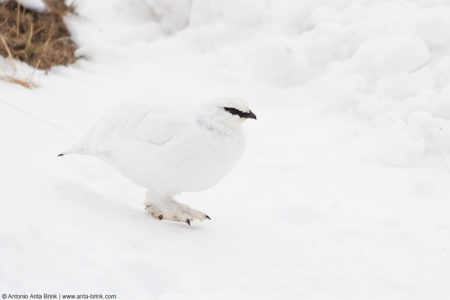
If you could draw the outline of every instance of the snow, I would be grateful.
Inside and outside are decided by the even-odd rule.
[[[424,146],[407,138],[402,135],[397,135],[384,140],[376,149],[376,157],[382,162],[389,164],[401,166],[404,165],[409,165],[413,164],[421,158],[424,154]]]
[[[37,71],[33,78],[41,87],[31,91],[0,81],[0,135],[2,139],[0,162],[0,292],[115,293],[121,299],[447,299],[449,294],[450,172],[450,42],[447,23],[450,18],[450,1],[355,1],[194,0],[189,8],[185,1],[81,0],[76,4],[80,15],[65,18],[84,58],[70,67],[56,67],[47,75]],[[181,195],[179,200],[212,216],[210,222],[195,222],[190,226],[155,220],[143,211],[144,191],[100,161],[84,156],[55,157],[58,153],[79,138],[106,110],[127,99],[206,99],[230,95],[246,98],[259,120],[244,124],[248,139],[247,152],[237,168],[218,185],[205,192]],[[0,60],[0,72],[11,72],[8,60]],[[20,74],[30,75],[33,70],[19,63]]]
[[[48,10],[46,3],[42,0],[20,0],[20,4],[27,8],[28,9],[33,10],[39,12],[47,12]]]
[[[429,51],[423,40],[417,37],[401,36],[372,39],[363,43],[358,49],[353,58],[355,67],[362,73],[376,77],[383,77],[389,74],[394,73],[411,72],[417,69],[427,63],[430,57]]]

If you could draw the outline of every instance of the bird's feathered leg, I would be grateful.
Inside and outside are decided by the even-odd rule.
[[[176,221],[185,222],[189,225],[195,219],[201,220],[210,219],[210,217],[204,213],[193,209],[186,205],[179,203],[174,200],[172,196],[164,195],[155,192],[148,189],[146,195],[145,207],[146,211],[156,218],[160,220],[165,219]]]

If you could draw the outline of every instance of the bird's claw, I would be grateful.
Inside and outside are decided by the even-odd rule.
[[[210,220],[212,219],[207,215],[202,212],[193,209],[187,206],[174,201],[168,203],[158,204],[150,203],[146,204],[145,209],[149,213],[154,217],[159,220],[167,219],[169,220],[185,222],[190,226],[192,222],[196,219],[203,221],[207,219]]]

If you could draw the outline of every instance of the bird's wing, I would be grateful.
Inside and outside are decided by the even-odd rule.
[[[182,126],[182,118],[180,118],[174,110],[169,107],[152,105],[142,105],[132,109],[124,116],[116,129],[118,129],[121,136],[138,140],[157,145],[162,145],[170,141],[175,136],[177,132]]]

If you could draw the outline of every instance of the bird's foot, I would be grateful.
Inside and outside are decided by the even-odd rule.
[[[193,209],[183,204],[174,201],[155,204],[153,203],[148,203],[145,208],[147,212],[151,214],[154,217],[160,220],[165,219],[182,222],[186,222],[189,226],[193,220],[197,219],[202,221],[210,218],[209,216],[202,212]]]

